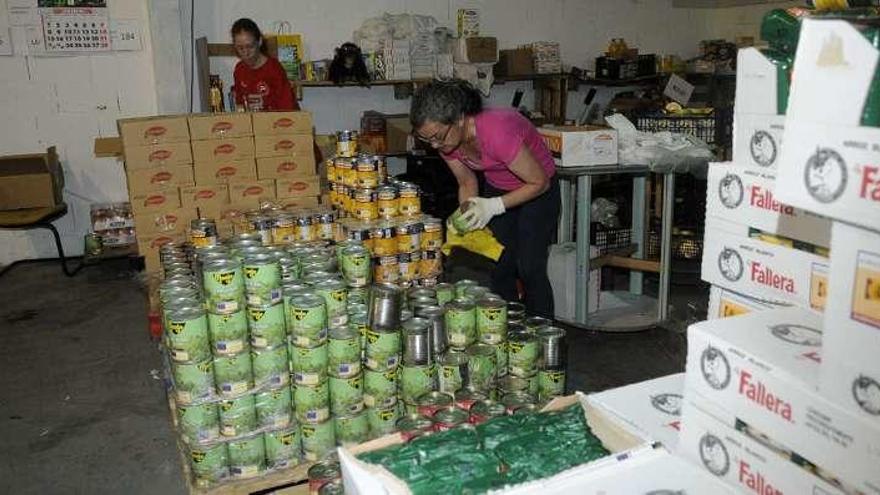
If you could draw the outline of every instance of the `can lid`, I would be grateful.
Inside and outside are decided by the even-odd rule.
[[[337,327],[334,327],[329,330],[329,339],[334,340],[350,340],[359,337],[359,333],[353,329],[347,326],[341,326]]]
[[[537,332],[538,337],[543,339],[560,338],[565,337],[566,333],[564,329],[552,326],[540,328]]]
[[[532,333],[526,330],[522,331],[511,331],[508,327],[508,340],[515,342],[528,342],[536,340],[536,336]]]
[[[467,348],[468,355],[473,356],[495,356],[496,351],[494,346],[489,345],[485,344],[474,344]]]
[[[429,306],[423,306],[417,309],[416,314],[424,318],[431,319],[441,316],[445,313],[444,309],[442,307],[435,305]]]
[[[230,270],[240,268],[240,263],[236,260],[228,258],[221,258],[208,261],[203,265],[203,271],[211,271]]]
[[[501,401],[506,407],[510,408],[527,404],[534,404],[537,398],[531,393],[524,391],[514,391],[506,393],[502,398]]]
[[[428,405],[433,405],[446,406],[451,405],[454,401],[453,395],[437,391],[432,391],[422,395],[417,398],[417,403],[419,406]]]
[[[188,300],[184,301],[179,299],[177,301],[180,305],[173,304],[168,307],[168,320],[192,320],[206,315],[206,311],[203,306],[199,305],[198,301]]]
[[[325,305],[325,301],[323,298],[312,292],[305,293],[295,296],[291,299],[291,305],[297,307],[307,307],[309,308],[317,306],[321,306]]]
[[[477,305],[482,308],[490,308],[494,309],[503,308],[507,308],[505,301],[499,298],[489,297],[487,295],[478,300]]]
[[[437,411],[433,417],[435,422],[451,424],[457,424],[468,420],[469,415],[468,411],[454,406]]]
[[[459,351],[454,351],[450,350],[441,358],[440,362],[442,366],[459,366],[466,363],[468,360],[468,353]]]
[[[426,319],[418,317],[412,317],[402,322],[401,325],[405,333],[423,333],[428,329],[430,322]]]
[[[273,255],[267,252],[263,251],[264,252],[255,252],[245,253],[245,264],[264,265],[272,264],[278,262]]]

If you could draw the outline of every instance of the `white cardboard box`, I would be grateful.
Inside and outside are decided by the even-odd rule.
[[[738,51],[736,91],[734,113],[733,157],[734,163],[775,170],[781,153],[782,140],[786,117],[777,113],[778,82],[776,66],[772,63],[756,48],[745,48]]]
[[[587,400],[596,407],[603,410],[624,423],[630,428],[641,433],[644,437],[660,443],[671,450],[678,441],[681,419],[681,406],[683,395],[685,378],[683,373],[670,375],[588,395]]]
[[[787,305],[775,303],[754,298],[729,290],[714,285],[710,287],[707,317],[709,320],[741,315],[757,311],[761,311],[773,309],[778,309]]]
[[[718,478],[746,493],[771,494],[843,494],[841,490],[795,463],[783,453],[775,451],[744,432],[726,425],[692,404],[690,395],[682,408],[682,428],[677,454],[692,462],[705,472]]]
[[[707,216],[701,272],[702,279],[712,284],[759,299],[790,304],[819,311],[823,309],[828,294],[827,285],[828,258],[805,251],[751,237],[749,227]]]
[[[796,76],[792,82],[784,140],[792,145],[783,147],[779,170],[777,193],[778,198],[790,205],[880,231],[880,127],[860,127],[861,116],[880,56],[880,52],[853,26],[845,21],[804,19],[802,25],[794,67]]]
[[[830,235],[831,221],[818,215],[783,204],[774,197],[775,181],[775,171],[758,169],[753,167],[743,167],[731,162],[710,164],[708,174],[707,199],[707,215],[754,227],[766,232],[824,247],[830,246]]]
[[[831,265],[829,281],[831,292],[837,296],[829,299],[824,317],[825,327],[821,376],[821,390],[825,395],[867,419],[880,429],[880,233],[861,229],[837,222],[833,226]]]
[[[553,155],[560,160],[556,163],[562,167],[574,167],[598,165],[616,165],[618,161],[618,135],[617,130],[611,128],[594,126],[547,126],[538,128],[539,132]]]
[[[868,422],[818,393],[822,316],[799,308],[786,308],[697,323],[689,327],[685,398],[733,428],[739,420],[764,434],[772,434],[773,440],[827,472],[866,493],[880,493],[880,430],[875,423]]]

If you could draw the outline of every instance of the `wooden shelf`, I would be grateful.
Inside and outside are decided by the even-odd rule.
[[[356,82],[348,82],[337,84],[331,81],[291,81],[291,84],[302,87],[363,87],[367,89],[373,86],[390,86],[399,85],[420,84],[424,84],[431,81],[431,79],[413,79],[411,80],[387,80],[369,81],[368,83],[364,84]]]

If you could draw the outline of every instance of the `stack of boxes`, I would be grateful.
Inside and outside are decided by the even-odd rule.
[[[266,112],[262,113],[234,113],[123,119],[118,122],[125,160],[125,165],[140,254],[145,257],[146,270],[151,273],[160,270],[158,248],[169,242],[183,240],[193,218],[208,218],[216,220],[220,236],[231,234],[232,219],[241,217],[245,211],[257,209],[266,201],[282,206],[318,206],[320,187],[315,165],[311,115],[306,112]]]

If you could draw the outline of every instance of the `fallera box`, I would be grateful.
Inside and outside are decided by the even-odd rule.
[[[128,170],[136,170],[164,166],[184,165],[192,163],[192,152],[190,142],[182,142],[164,143],[142,146],[131,146],[124,149],[125,168]]]
[[[736,164],[772,170],[776,170],[782,149],[782,140],[785,124],[785,116],[780,105],[785,106],[787,101],[780,101],[779,84],[788,84],[787,77],[780,78],[776,66],[756,48],[743,48],[738,51],[736,90],[734,111],[733,160]]]
[[[681,424],[681,408],[685,378],[683,372],[588,395],[587,399],[592,405],[605,411],[611,416],[623,422],[630,428],[640,432],[646,438],[659,443],[672,450],[677,443]]]
[[[714,285],[710,287],[708,308],[707,313],[707,319],[723,318],[772,309],[777,309],[788,306],[754,298],[729,290]]]
[[[598,165],[616,165],[618,161],[618,137],[617,130],[611,128],[595,126],[545,126],[537,129],[553,155],[560,160],[559,165],[563,167],[574,167]]]
[[[190,134],[193,141],[224,139],[253,136],[253,130],[251,116],[246,113],[222,113],[220,114],[213,114],[193,115],[189,117],[188,122],[190,130]]]
[[[221,183],[228,183],[234,181],[253,181],[257,179],[257,172],[255,163],[253,159],[245,160],[217,160],[206,162],[199,162],[194,164],[195,183],[198,185],[207,185]]]
[[[186,115],[172,116],[119,119],[117,122],[117,126],[124,148],[152,145],[163,143],[190,142],[190,136]]]
[[[257,112],[252,114],[254,135],[258,136],[266,136],[292,134],[312,134],[312,118],[311,113],[304,111],[297,111],[293,112]]]
[[[234,138],[219,140],[212,140],[196,141],[192,142],[192,149],[194,162],[209,162],[219,160],[233,161],[236,160],[250,160],[254,159],[254,142],[252,137],[245,137],[243,138]]]
[[[312,135],[283,134],[281,135],[259,136],[255,138],[255,156],[258,158],[263,158],[293,156],[302,156],[310,153],[314,158],[314,145]]]
[[[783,146],[776,193],[780,200],[797,207],[875,230],[880,230],[880,127],[868,127],[880,125],[880,112],[876,99],[869,100],[880,53],[854,26],[844,21],[804,19],[802,25],[794,67],[796,76],[792,82],[784,140],[792,146]],[[863,110],[875,108],[874,115],[863,123]]]
[[[710,164],[708,174],[707,201],[707,215],[754,227],[768,233],[775,234],[827,248],[830,244],[830,235],[831,221],[813,213],[795,208],[782,203],[774,196],[775,182],[775,172],[771,170],[762,170],[751,167],[742,167],[730,162]]]
[[[682,407],[682,430],[676,452],[706,473],[735,487],[741,492],[765,495],[788,494],[844,494],[842,490],[793,462],[783,454],[762,443],[756,438],[750,436],[746,427],[741,431],[726,425],[695,406],[688,396]]]
[[[827,274],[828,268],[828,258],[805,250],[793,247],[793,243],[760,233],[749,227],[707,216],[701,272],[702,279],[707,282],[754,298],[772,302],[791,304],[821,312],[828,296]]]
[[[126,172],[129,192],[133,195],[174,186],[181,187],[189,186],[194,184],[193,169],[191,165],[178,165],[176,166],[162,166],[145,169],[127,170]]]
[[[836,297],[829,299],[824,318],[825,327],[821,379],[821,390],[825,395],[872,422],[876,427],[880,428],[880,232],[869,231],[835,221],[832,231],[832,248],[829,283],[831,291]]]
[[[819,383],[822,316],[801,308],[784,308],[698,323],[689,327],[685,399],[731,427],[742,422],[757,431],[771,436],[774,443],[783,450],[793,452],[813,465],[829,479],[836,478],[866,493],[880,493],[880,428],[819,393]]]

